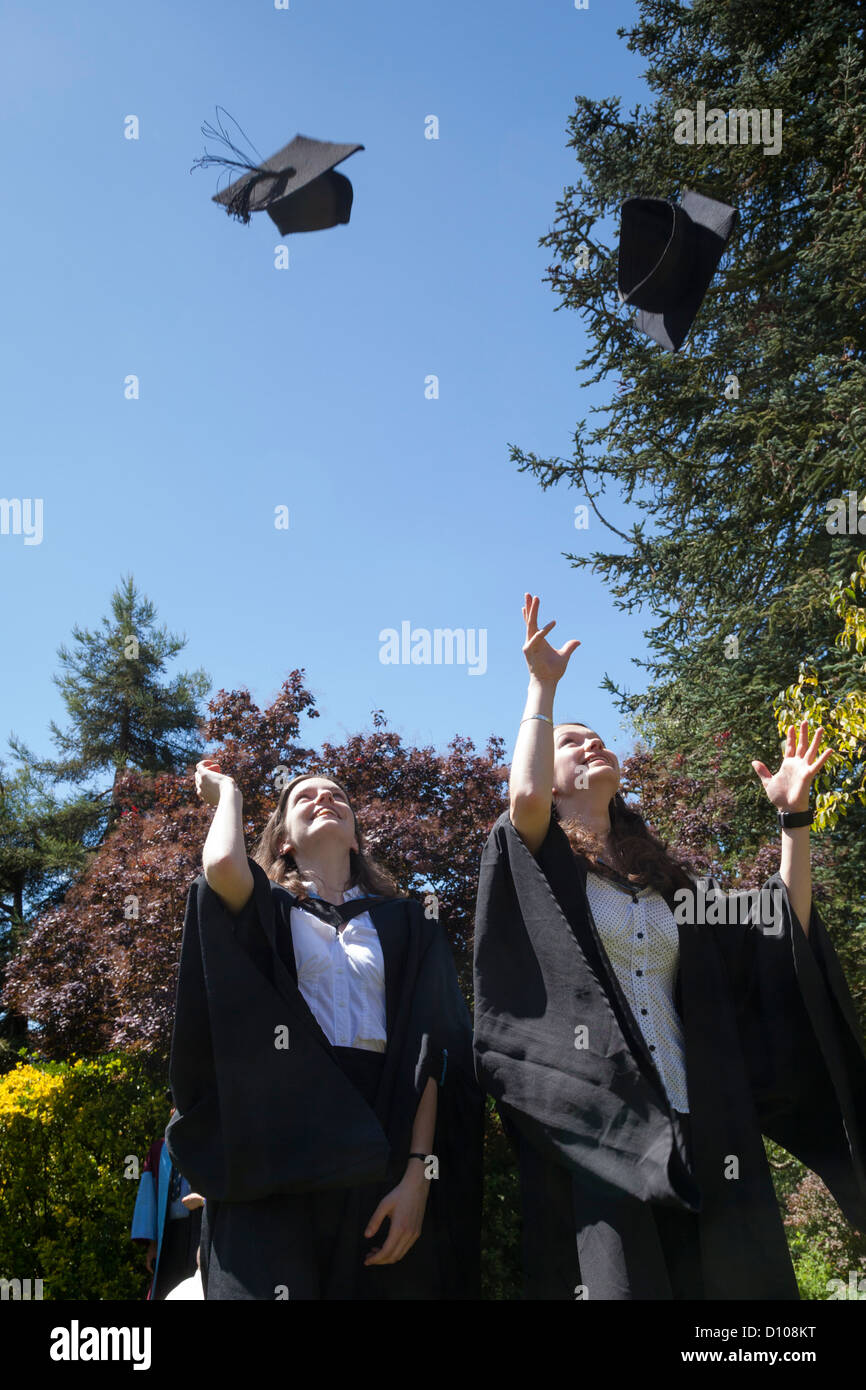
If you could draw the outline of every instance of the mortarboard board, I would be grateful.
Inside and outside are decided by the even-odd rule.
[[[680,205],[669,200],[633,197],[622,203],[618,274],[620,303],[633,304],[641,311],[636,318],[637,328],[670,351],[678,351],[690,330],[739,215],[733,207],[684,188]]]
[[[213,197],[214,201],[226,207],[228,214],[246,223],[254,211],[266,211],[283,235],[294,232],[318,230],[349,222],[353,198],[352,185],[345,176],[336,172],[335,166],[365,146],[358,144],[336,144],[299,135],[269,159],[254,164],[245,159],[235,160],[209,154],[194,163],[200,166],[215,163],[228,168],[241,168],[248,172]],[[203,133],[218,139],[236,154],[240,154],[220,126],[218,130],[202,126]]]

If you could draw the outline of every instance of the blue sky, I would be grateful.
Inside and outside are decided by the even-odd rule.
[[[583,326],[542,280],[553,253],[536,243],[554,224],[556,201],[580,173],[565,129],[576,95],[646,100],[640,61],[615,34],[636,12],[620,0],[549,3],[318,3],[296,0],[283,12],[269,0],[24,5],[6,4],[0,49],[0,116],[4,131],[3,497],[43,499],[42,544],[0,534],[4,668],[0,728],[48,754],[48,720],[66,721],[51,675],[74,623],[96,628],[122,575],[131,572],[168,627],[190,639],[175,669],[205,667],[216,689],[245,686],[265,705],[290,669],[303,666],[322,715],[308,733],[335,740],[368,726],[375,707],[410,741],[442,747],[458,732],[482,744],[496,732],[512,747],[526,687],[520,609],[525,588],[539,593],[558,640],[581,639],[556,708],[592,721],[621,752],[631,745],[600,682],[604,672],[640,689],[646,617],[619,614],[599,578],[571,569],[562,552],[609,548],[600,523],[574,530],[575,491],[546,491],[509,463],[508,444],[569,458],[574,425],[601,396],[581,391],[574,366],[584,350]],[[366,146],[341,167],[355,188],[350,225],[288,238],[290,269],[274,269],[274,249],[283,239],[264,213],[243,227],[212,203],[218,171],[189,169],[206,145],[199,127],[225,106],[265,158],[297,134]],[[415,628],[486,630],[486,673],[471,676],[466,665],[382,665],[379,633],[407,621]],[[625,527],[637,513],[609,499],[609,519]],[[139,376],[140,399],[123,398],[127,375]],[[439,140],[424,139],[425,117],[438,116]],[[140,139],[124,139],[126,116],[138,116]],[[427,375],[439,377],[439,400],[424,399]],[[289,529],[274,529],[274,508],[288,507]]]

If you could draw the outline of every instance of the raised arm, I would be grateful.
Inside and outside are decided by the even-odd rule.
[[[779,770],[774,776],[762,762],[753,761],[752,766],[762,782],[765,792],[778,811],[808,812],[811,781],[835,750],[827,749],[817,758],[823,730],[820,726],[810,742],[808,721],[802,721],[798,738],[796,726],[792,725],[788,729],[785,753]],[[808,825],[783,830],[779,874],[786,887],[791,907],[804,932],[808,936],[812,897],[810,831]]]
[[[242,823],[242,794],[232,778],[220,773],[218,762],[206,758],[197,764],[195,772],[196,789],[206,804],[217,807],[203,848],[202,861],[207,882],[229,910],[236,913],[242,910],[253,894],[254,882],[247,860]]]
[[[551,620],[540,632],[537,625],[539,598],[526,593],[522,612],[526,628],[526,639],[523,648],[530,674],[526,704],[516,740],[509,783],[510,817],[513,825],[531,852],[535,853],[544,841],[550,820],[554,772],[553,705],[556,688],[566,669],[570,656],[580,643],[570,639],[561,649],[555,649],[544,639],[556,622]]]

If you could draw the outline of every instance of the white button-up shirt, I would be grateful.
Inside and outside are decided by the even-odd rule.
[[[352,1047],[377,1052],[386,1051],[386,1025],[384,959],[378,935],[369,913],[362,913],[350,920],[340,931],[302,908],[293,907],[290,914],[292,938],[300,991],[332,1046]],[[366,895],[359,886],[344,893],[344,901]]]
[[[666,902],[654,888],[638,890],[623,887],[590,871],[587,875],[586,890],[593,918],[604,948],[647,1044],[672,1108],[680,1112],[689,1111],[682,1026],[674,1003],[673,992],[679,962],[679,938],[676,922]]]

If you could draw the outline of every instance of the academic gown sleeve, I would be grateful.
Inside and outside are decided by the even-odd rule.
[[[424,918],[422,905],[414,900],[409,904],[421,950],[402,1046],[408,1081],[411,1077],[411,1102],[402,1108],[402,1125],[391,1136],[400,1168],[405,1167],[416,1109],[429,1078],[437,1083],[437,1119],[431,1155],[436,1159],[428,1208],[434,1222],[444,1296],[453,1299],[479,1299],[484,1104],[475,1075],[470,1014],[459,985],[449,941],[441,924]]]
[[[169,1073],[176,1109],[165,1133],[170,1156],[195,1191],[215,1201],[250,1201],[270,1195],[350,1186],[383,1178],[390,1148],[379,1121],[337,1064],[327,1042],[277,952],[271,885],[260,865],[248,860],[254,880],[254,898],[241,918],[229,912],[201,874],[191,886],[186,905]]]
[[[156,1240],[157,1231],[156,1218],[156,1201],[154,1180],[151,1172],[143,1171],[139,1182],[130,1235],[131,1240],[152,1242]]]
[[[739,1024],[750,1082],[763,1134],[787,1150],[823,1179],[846,1217],[857,1229],[866,1230],[866,1054],[853,1003],[838,959],[813,899],[808,938],[793,912],[784,883],[777,872],[766,883],[763,889],[780,895],[782,924],[762,929],[761,924],[747,925],[719,924],[712,928],[729,968],[739,1011]]]
[[[699,1204],[699,1192],[680,1151],[670,1108],[660,1082],[646,1069],[600,979],[580,878],[567,838],[554,819],[536,857],[528,850],[506,813],[495,823],[484,849],[480,871],[475,933],[475,1042],[478,1076],[505,1116],[535,1149],[591,1186],[694,1210]]]

